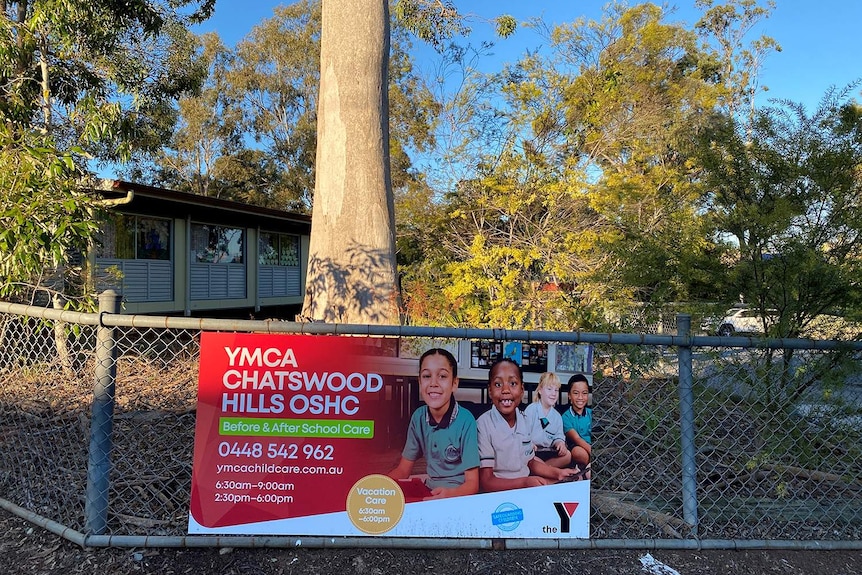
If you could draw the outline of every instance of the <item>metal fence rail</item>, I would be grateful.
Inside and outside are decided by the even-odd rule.
[[[591,536],[589,541],[511,541],[508,546],[611,547],[862,547],[862,366],[859,361],[860,343],[690,336],[688,316],[678,316],[678,335],[607,334],[318,324],[115,315],[116,297],[106,293],[100,314],[80,314],[0,302],[0,505],[69,538],[90,545],[277,546],[295,543],[288,538],[185,537],[188,521],[200,332],[206,330],[277,333],[356,334],[408,338],[467,338],[594,344],[596,357],[593,392],[596,445],[593,462]],[[489,541],[388,541],[391,546],[489,546]],[[345,546],[353,540],[319,540],[319,546]],[[356,546],[387,544],[382,540],[356,539]],[[315,545],[315,539],[303,538],[304,545]]]

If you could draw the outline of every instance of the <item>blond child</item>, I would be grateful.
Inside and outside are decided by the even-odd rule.
[[[560,413],[555,409],[561,386],[561,382],[556,374],[549,372],[545,372],[540,377],[533,402],[524,409],[524,414],[531,426],[531,435],[537,456],[549,465],[560,468],[568,467],[571,462],[571,454],[566,444],[563,423]]]

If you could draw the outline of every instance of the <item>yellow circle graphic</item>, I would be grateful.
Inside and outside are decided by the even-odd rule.
[[[396,481],[385,475],[376,474],[363,477],[355,483],[349,492],[346,503],[346,510],[351,521],[354,526],[365,533],[375,535],[385,533],[397,525],[403,514],[405,502],[403,493]]]

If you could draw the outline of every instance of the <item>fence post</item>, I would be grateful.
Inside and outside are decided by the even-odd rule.
[[[686,343],[678,346],[679,392],[680,414],[680,437],[682,480],[682,495],[684,520],[691,528],[692,536],[697,537],[698,518],[697,501],[697,487],[695,445],[695,421],[693,393],[692,349],[690,345],[691,325],[691,315],[679,313],[677,317],[677,335],[685,339]]]
[[[114,328],[102,325],[101,321],[97,331],[95,380],[90,429],[90,436],[85,509],[85,534],[103,535],[107,528],[108,496],[115,388],[117,349],[114,334]],[[99,295],[99,316],[106,313],[119,314],[121,296],[113,290],[106,290]]]

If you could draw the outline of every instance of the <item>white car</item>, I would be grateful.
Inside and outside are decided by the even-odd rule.
[[[737,334],[764,335],[763,326],[758,310],[745,308],[733,308],[726,311],[724,316],[719,319],[715,316],[705,318],[701,324],[701,330],[707,334],[728,337]],[[841,316],[826,314],[820,314],[807,324],[798,337],[825,340],[849,340],[862,338],[862,322],[847,319]],[[767,328],[771,327],[779,320],[777,311],[769,310],[766,320]]]
[[[760,335],[764,334],[764,322],[759,310],[746,308],[738,308],[727,311],[725,316],[718,323],[716,334],[722,337],[728,337],[737,334],[751,334]],[[767,328],[776,322],[776,315],[770,314],[765,317]]]

